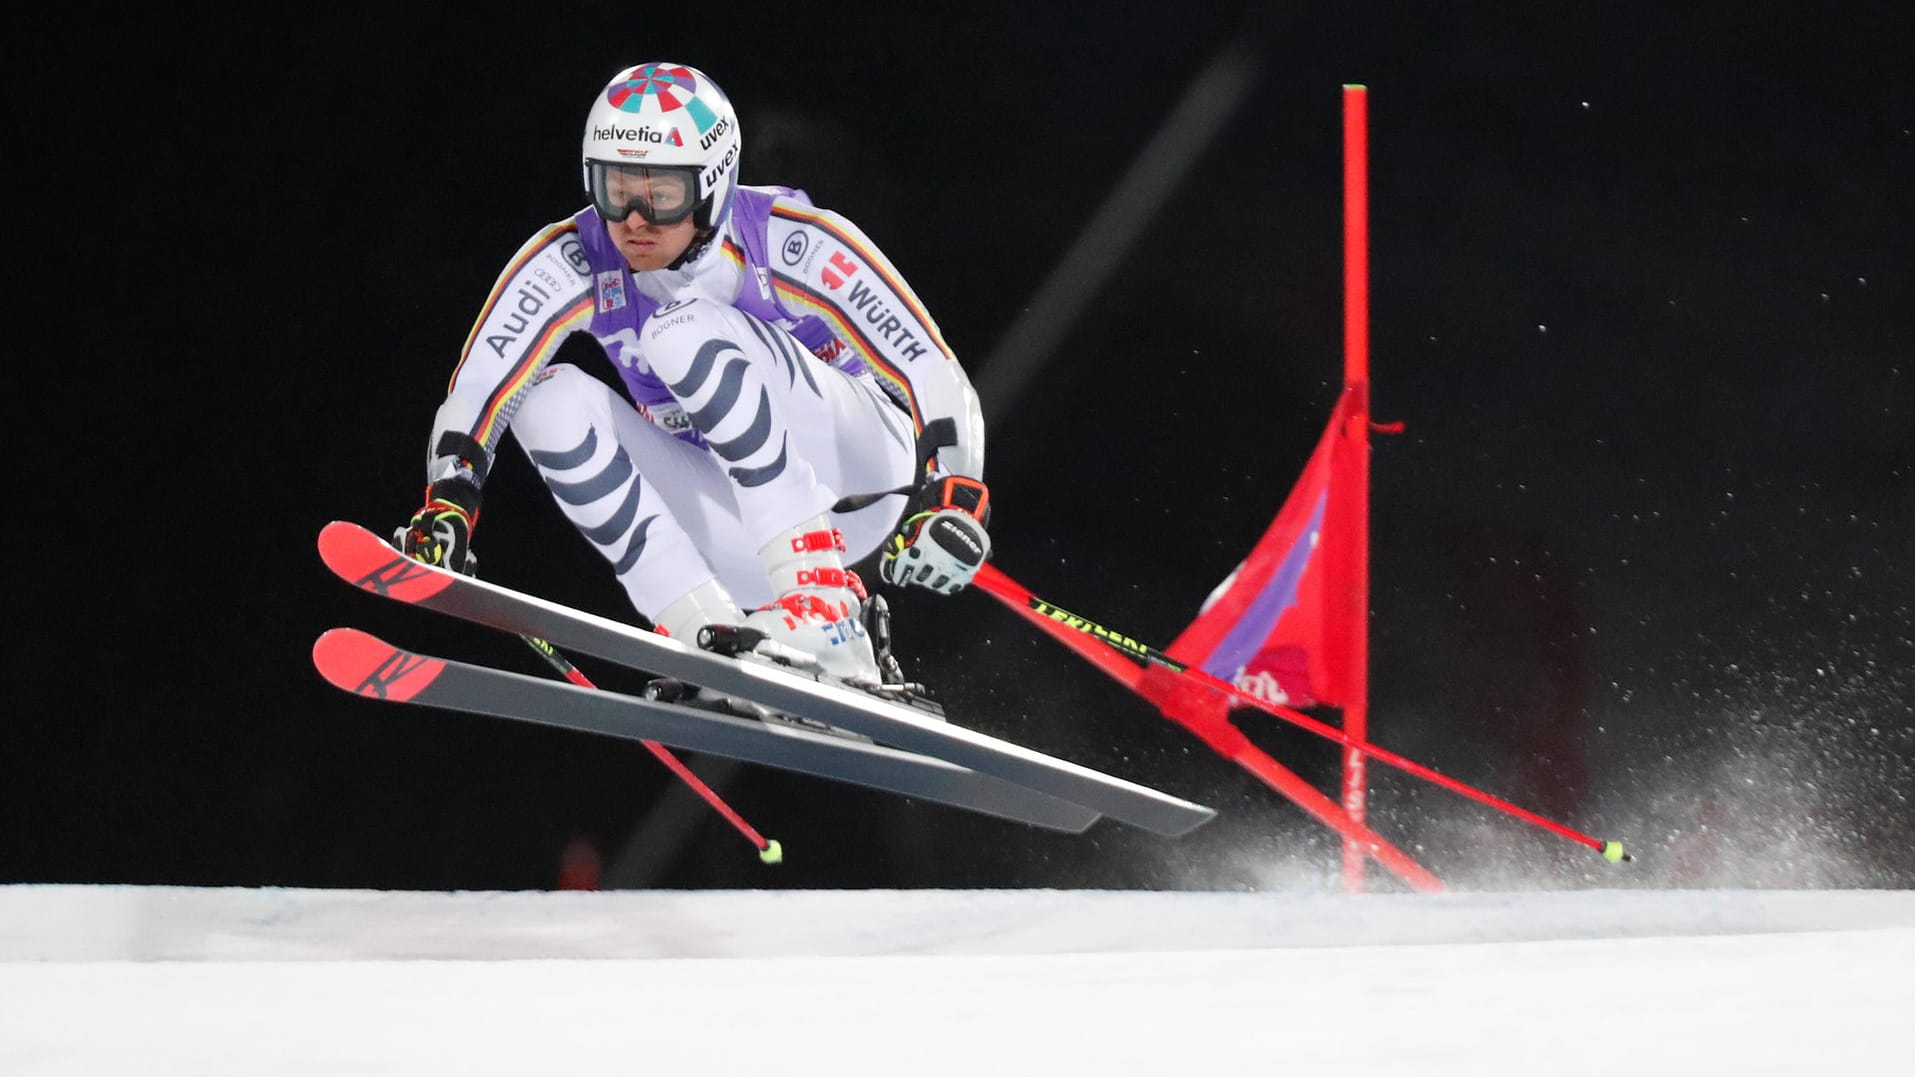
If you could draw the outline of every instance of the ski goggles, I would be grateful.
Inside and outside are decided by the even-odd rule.
[[[676,224],[691,215],[697,205],[696,190],[697,169],[688,167],[627,165],[620,163],[593,161],[587,164],[595,212],[607,223],[622,222],[635,211],[647,223],[660,226]]]

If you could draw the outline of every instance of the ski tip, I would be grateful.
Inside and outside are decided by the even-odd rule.
[[[444,667],[444,662],[401,650],[364,631],[350,628],[335,628],[323,633],[315,642],[312,653],[315,667],[322,677],[337,688],[357,695],[393,701],[409,701],[434,680]]]
[[[363,543],[364,537],[371,534],[368,530],[357,524],[347,521],[335,520],[327,523],[319,530],[318,541],[319,548],[323,558],[330,551],[336,551],[347,548],[356,543]]]
[[[456,574],[420,563],[399,553],[388,541],[360,525],[345,521],[331,521],[319,531],[318,548],[321,559],[335,575],[361,589],[406,602],[422,602],[443,590],[457,579]]]

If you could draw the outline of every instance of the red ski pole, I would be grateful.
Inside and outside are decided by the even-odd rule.
[[[776,839],[767,839],[749,824],[713,790],[693,773],[666,746],[647,740],[642,742],[649,751],[724,818],[759,850],[760,859],[767,864],[776,864],[782,861],[782,846]],[[597,686],[548,641],[529,635],[521,635],[522,639],[569,681],[581,687],[596,690]]]
[[[1154,665],[1228,698],[1232,704],[1257,708],[1388,765],[1510,815],[1522,821],[1598,851],[1612,863],[1631,859],[1620,841],[1597,839],[1451,778],[1386,749],[1352,737],[1338,729],[1289,708],[1273,704],[1241,690],[1199,668],[1191,668],[1158,649],[1066,611],[1038,597],[987,562],[979,570],[974,581],[988,593],[1013,609],[1025,608],[1073,630],[1090,636],[1133,659]]]

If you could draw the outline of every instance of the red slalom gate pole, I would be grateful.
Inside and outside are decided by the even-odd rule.
[[[1357,743],[1368,741],[1369,513],[1369,268],[1367,88],[1361,85],[1343,86],[1344,275],[1345,389],[1356,393],[1359,402],[1344,431],[1338,450],[1350,456],[1332,495],[1343,500],[1338,510],[1345,515],[1338,533],[1348,537],[1349,547],[1332,553],[1355,561],[1346,572],[1333,577],[1351,581],[1350,593],[1343,596],[1350,682],[1343,711],[1343,731]],[[1345,811],[1360,824],[1367,816],[1367,778],[1365,754],[1351,747],[1343,752],[1342,800]],[[1346,839],[1343,845],[1343,888],[1347,893],[1364,890],[1365,857],[1359,844]]]
[[[768,865],[782,862],[782,846],[777,840],[765,838],[733,809],[713,790],[685,766],[666,746],[645,739],[644,746],[682,781],[703,799],[759,850],[760,859]],[[522,639],[570,682],[580,687],[597,690],[597,686],[548,641],[529,635],[521,635]]]

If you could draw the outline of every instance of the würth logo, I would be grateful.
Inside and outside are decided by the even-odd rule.
[[[845,284],[846,280],[858,271],[858,266],[841,251],[832,254],[828,260],[828,265],[822,272],[822,278],[825,284],[833,290],[839,289]]]

